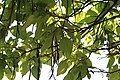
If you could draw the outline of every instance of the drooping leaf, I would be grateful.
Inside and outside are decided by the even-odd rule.
[[[80,75],[80,78],[84,78],[87,74],[87,72],[88,66],[86,65],[81,65],[79,66],[80,72],[79,70]]]
[[[91,10],[87,10],[89,11],[85,14],[87,15],[94,16],[94,17],[98,15],[96,12],[90,9]]]
[[[73,73],[69,73],[65,76],[64,80],[74,80],[74,76]]]
[[[32,68],[32,74],[37,80],[38,69],[38,68],[39,67],[35,66],[33,67]]]
[[[4,71],[2,67],[0,67],[0,79],[2,80],[2,79],[4,75]]]
[[[62,0],[63,7],[64,6],[66,7],[64,8],[69,8],[71,6],[72,0]]]
[[[80,23],[89,23],[87,24],[94,22],[94,20],[97,18],[95,17],[90,16],[88,17],[87,17],[81,20]]]
[[[10,80],[12,76],[10,69],[6,68],[5,70],[5,74],[8,79]]]
[[[117,71],[111,74],[108,74],[108,79],[111,80],[119,80],[120,78],[119,76],[120,74],[118,71],[115,70],[118,70],[118,65],[117,64],[112,67],[114,68],[110,70],[111,72],[115,71]]]
[[[119,25],[116,29],[116,30],[119,36],[120,32],[120,27]]]
[[[120,64],[120,56],[118,59],[118,63]]]
[[[51,46],[52,38],[48,39],[46,39],[44,43],[43,41],[43,45],[41,49],[41,52],[43,52]]]
[[[110,57],[108,64],[107,63],[107,68],[113,67],[111,66],[114,64],[115,58],[114,57]]]
[[[91,75],[88,71],[87,73],[87,78],[90,79],[91,77]]]
[[[6,65],[6,62],[4,60],[0,59],[0,67],[4,69]]]
[[[26,29],[28,27],[33,23],[34,19],[34,15],[30,15],[26,22],[25,23],[22,29]]]
[[[85,54],[84,54],[80,51],[76,51],[76,53],[75,53],[77,58],[79,59],[84,58],[86,58]]]
[[[23,62],[20,66],[20,71],[22,75],[22,76],[26,75],[26,74],[29,70],[29,68],[28,61]]]
[[[66,72],[68,68],[68,65],[66,61],[61,61],[58,66],[57,72],[57,76],[58,75],[62,74]]]
[[[76,22],[80,22],[81,20],[85,18],[86,13],[85,12],[81,12],[81,13],[76,15],[74,18]]]
[[[87,59],[86,62],[88,67],[92,66],[92,61],[89,59]]]
[[[72,48],[73,44],[72,41],[67,38],[65,38],[63,37],[60,41],[60,45],[59,43],[60,49],[65,53],[63,54],[67,57],[71,57],[70,56],[72,52]]]
[[[0,79],[2,80],[2,79],[4,75],[4,69],[6,65],[5,61],[0,59]]]

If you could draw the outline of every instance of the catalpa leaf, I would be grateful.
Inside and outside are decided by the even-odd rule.
[[[69,8],[71,6],[72,0],[62,0],[62,4],[65,8]]]
[[[65,76],[64,80],[74,80],[74,76],[73,73],[69,73]]]
[[[116,30],[119,35],[120,33],[120,26],[117,26]]]
[[[25,21],[25,25],[22,27],[25,29],[31,25],[33,23],[34,19],[34,15],[30,15],[26,22]]]
[[[112,58],[111,56],[107,65],[107,68],[113,67],[112,66],[114,63],[115,59],[112,55]]]
[[[66,62],[67,61],[63,61],[58,64],[57,75],[59,75],[65,73],[67,71],[68,65]]]
[[[0,80],[2,80],[4,73],[4,71],[3,71],[5,67],[6,64],[4,60],[0,59]]]
[[[0,67],[0,80],[2,80],[4,73],[3,69],[4,68]]]
[[[37,80],[38,69],[38,68],[39,67],[35,66],[33,67],[32,68],[32,74]]]
[[[60,41],[60,45],[59,43],[60,49],[65,53],[63,54],[67,57],[71,57],[70,56],[72,52],[72,48],[73,44],[72,41],[67,38],[65,38],[63,37]]]
[[[29,70],[28,61],[23,62],[20,66],[20,71],[22,75],[22,76],[26,75],[26,74]]]

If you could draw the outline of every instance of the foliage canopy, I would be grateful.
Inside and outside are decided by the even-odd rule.
[[[81,80],[86,76],[90,79],[92,73],[97,72],[106,73],[109,80],[120,80],[120,65],[119,67],[120,61],[120,51],[119,53],[120,47],[120,12],[119,8],[120,4],[120,0],[3,0],[0,4],[1,11],[0,18],[0,74],[0,80],[6,75],[9,80],[14,80],[15,76],[16,76],[16,72],[20,71],[23,77],[28,71],[38,80],[39,80],[42,64],[46,64],[51,66],[52,73],[50,77],[54,77],[54,67],[56,63],[58,66],[57,72],[57,76],[66,72],[70,68],[67,75],[65,76],[64,80]],[[99,52],[103,50],[109,51],[106,56],[109,60],[107,67],[110,70],[106,71],[98,69],[92,65],[92,61],[90,59],[91,54],[102,54]],[[99,71],[94,71],[96,69]],[[114,62],[117,61],[117,63]],[[20,63],[20,65],[17,64]]]

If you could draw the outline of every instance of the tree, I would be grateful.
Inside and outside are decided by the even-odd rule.
[[[37,80],[39,80],[40,76],[40,72],[42,67],[42,64],[46,64],[51,66],[51,70],[52,74],[51,74],[50,78],[56,76],[54,73],[54,67],[56,63],[58,66],[57,72],[57,76],[66,72],[70,68],[67,75],[65,76],[64,80],[81,80],[87,76],[90,80],[91,74],[97,72],[106,73],[109,80],[120,80],[120,66],[119,68],[120,60],[120,51],[119,53],[120,47],[120,12],[119,8],[120,2],[119,0],[2,0],[0,7],[2,12],[0,16],[0,74],[0,80],[6,75],[10,80],[14,80],[16,73],[19,69],[23,77],[29,70],[30,72],[29,80],[30,80],[31,73]],[[92,61],[88,58],[90,58],[91,54],[102,54],[99,52],[103,50],[109,51],[106,56],[109,60],[107,65],[108,71],[103,70],[96,67],[92,66]]]

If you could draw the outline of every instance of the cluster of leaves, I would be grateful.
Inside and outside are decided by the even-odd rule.
[[[119,7],[120,1],[118,0],[61,0],[2,0],[0,7],[2,12],[0,18],[1,23],[0,24],[0,74],[0,80],[3,76],[7,76],[9,80],[14,80],[15,76],[16,76],[16,72],[20,71],[23,77],[29,70],[30,72],[29,80],[30,80],[31,73],[37,80],[39,80],[40,76],[40,72],[42,67],[42,64],[46,64],[51,66],[52,73],[50,77],[54,77],[54,68],[55,64],[58,64],[57,75],[63,74],[70,68],[67,75],[65,76],[64,80],[81,80],[85,77],[91,78],[91,73],[95,72],[88,69],[96,69],[92,64],[90,59],[91,54],[100,54],[100,50],[106,50],[109,52],[106,56],[109,60],[107,67],[110,70],[106,72],[98,68],[99,72],[107,73],[109,80],[119,80],[120,71],[119,67],[120,61],[120,51],[119,53],[120,47],[120,23],[119,19],[120,15]],[[118,64],[113,63],[118,59]],[[103,46],[107,46],[104,49]],[[63,59],[60,62],[59,59]],[[10,37],[7,39],[8,35]],[[8,34],[12,34],[11,36]]]

